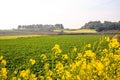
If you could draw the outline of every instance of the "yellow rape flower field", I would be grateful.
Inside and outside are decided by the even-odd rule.
[[[0,80],[120,80],[120,44],[116,39],[112,39],[112,40],[108,37],[105,38],[105,39],[100,42],[100,44],[105,43],[106,43],[106,48],[103,48],[102,45],[97,45],[99,49],[93,50],[91,46],[93,45],[91,44],[87,44],[84,46],[82,46],[84,50],[85,51],[78,52],[78,48],[74,47],[70,50],[69,54],[64,52],[62,49],[61,45],[57,44],[56,44],[50,49],[51,51],[50,55],[42,54],[38,57],[40,57],[40,59],[29,58],[29,59],[26,64],[25,69],[17,68],[13,70],[14,71],[10,73],[9,67],[8,69],[7,66],[6,66],[8,62],[7,61],[3,55],[0,55]],[[35,64],[40,64],[40,70],[36,70]],[[36,72],[34,71],[35,69],[36,71]],[[37,57],[37,54],[36,55]]]

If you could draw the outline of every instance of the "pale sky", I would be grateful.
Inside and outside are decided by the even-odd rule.
[[[120,21],[120,0],[0,0],[0,29],[8,29],[17,28],[18,25],[22,25],[39,24],[53,24],[53,25],[57,23],[63,24],[65,28],[70,28],[74,29],[79,28],[85,24],[86,23],[90,21],[94,21],[99,20],[103,22],[104,21],[114,21],[112,22],[118,21],[116,22]]]

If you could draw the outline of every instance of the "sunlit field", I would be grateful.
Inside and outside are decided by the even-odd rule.
[[[115,39],[110,39],[109,37],[101,36],[91,36],[83,35],[85,36],[79,35],[62,35],[60,36],[46,36],[26,37],[21,37],[14,39],[0,39],[0,80],[120,80],[120,43]]]
[[[0,36],[0,39],[14,39],[24,37],[33,37],[40,36],[44,36],[42,35],[14,35],[12,36]]]
[[[95,33],[97,32],[93,29],[79,29],[81,30],[77,29],[79,30],[65,30],[62,32],[67,33]],[[61,30],[56,30],[53,32],[61,32]]]

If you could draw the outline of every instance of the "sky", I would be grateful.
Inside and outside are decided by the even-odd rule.
[[[16,30],[18,25],[23,25],[40,24],[64,24],[62,25],[66,28],[75,29],[79,28],[89,21],[102,21],[100,22],[109,21],[116,22],[120,21],[120,0],[0,0],[0,29],[13,29],[14,27]]]

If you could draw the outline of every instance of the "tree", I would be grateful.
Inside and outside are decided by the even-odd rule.
[[[81,28],[84,29],[97,29],[97,28],[102,26],[102,23],[99,21],[91,21],[87,23]]]
[[[81,28],[84,29],[96,29],[96,31],[100,32],[101,31],[114,30],[120,30],[120,21],[118,22],[117,22],[104,21],[104,23],[102,23],[99,21],[91,21],[87,23]]]

